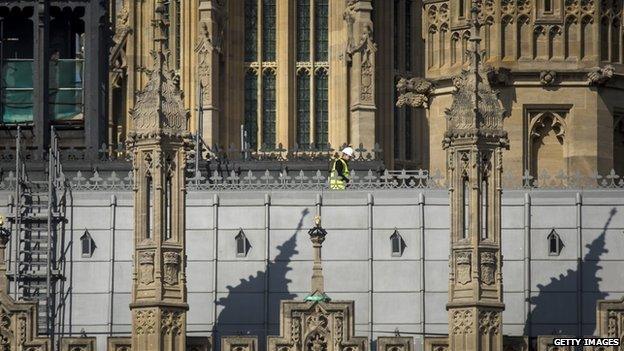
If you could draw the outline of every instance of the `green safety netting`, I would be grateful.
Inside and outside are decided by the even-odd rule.
[[[49,92],[50,116],[53,121],[83,120],[83,60],[52,60],[50,64]],[[3,123],[21,123],[32,122],[33,118],[33,60],[5,60],[2,65],[1,100],[1,118]]]
[[[83,80],[83,60],[58,60],[50,62],[50,100],[51,118],[55,121],[61,121],[82,120],[83,116],[83,96],[82,92]]]
[[[1,95],[0,99],[1,109],[1,118],[3,123],[17,123],[32,122],[33,118],[33,60],[8,60],[3,62],[2,67]]]

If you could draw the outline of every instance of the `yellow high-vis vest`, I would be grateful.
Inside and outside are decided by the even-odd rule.
[[[338,158],[333,161],[331,170],[330,175],[330,189],[337,190],[344,190],[346,187],[346,182],[337,174],[336,167],[336,162],[342,162],[344,172],[344,176],[349,177],[349,169],[346,161],[341,158]]]

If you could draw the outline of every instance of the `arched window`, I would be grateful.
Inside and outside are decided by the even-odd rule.
[[[296,128],[297,142],[300,148],[305,148],[311,145],[318,149],[326,148],[328,143],[328,72],[329,68],[328,57],[329,20],[328,15],[329,0],[296,0],[296,39],[296,56],[297,82],[296,107],[297,111]]]
[[[314,139],[317,149],[325,149],[329,146],[328,133],[328,74],[326,68],[320,68],[315,75],[315,100],[314,104],[315,108],[315,118]]]
[[[547,237],[548,245],[548,254],[551,256],[559,256],[564,246],[558,233],[553,229]]]
[[[262,146],[270,150],[276,147],[276,39],[276,0],[245,0],[244,7],[244,48],[245,70],[245,108],[244,133],[246,138],[245,142],[251,150],[256,150]],[[261,92],[262,99],[258,100],[258,91]],[[261,127],[261,133],[257,133],[259,123]],[[258,23],[262,23],[259,29]]]
[[[84,234],[80,237],[81,247],[81,256],[84,258],[88,258],[92,257],[93,254],[96,246],[94,241],[88,230],[85,230]]]
[[[394,257],[401,257],[403,253],[406,246],[404,240],[396,228],[390,237],[391,249],[391,255]]]
[[[247,238],[243,230],[241,228],[238,233],[235,237],[236,247],[236,256],[239,257],[246,257],[251,247]]]
[[[462,187],[462,199],[463,209],[462,223],[463,221],[462,230],[462,239],[467,239],[469,234],[470,228],[470,191],[469,180],[466,174],[462,179],[463,186]]]
[[[305,69],[301,69],[297,74],[297,142],[300,149],[305,150],[309,147],[310,143],[310,75],[309,71]]]

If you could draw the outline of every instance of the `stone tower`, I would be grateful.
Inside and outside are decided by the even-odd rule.
[[[134,179],[134,243],[132,301],[130,307],[132,315],[132,347],[133,351],[148,350],[152,351],[165,350],[185,350],[186,313],[188,309],[186,293],[185,262],[185,163],[190,135],[187,130],[187,113],[184,108],[179,88],[170,65],[165,33],[169,24],[163,15],[163,3],[158,1],[152,23],[154,31],[153,67],[148,73],[148,81],[137,97],[137,102],[131,113],[133,126],[128,139],[129,148],[132,152]]]
[[[447,130],[444,136],[443,148],[447,150],[447,167],[452,218],[451,223],[451,246],[448,313],[449,317],[449,345],[451,351],[495,351],[503,349],[502,325],[503,300],[500,245],[501,237],[500,208],[501,194],[502,159],[503,148],[508,146],[507,134],[503,129],[504,110],[495,92],[490,86],[482,62],[480,47],[478,8],[474,7],[471,13],[470,61],[470,65],[453,82],[456,88],[451,106],[447,111]]]

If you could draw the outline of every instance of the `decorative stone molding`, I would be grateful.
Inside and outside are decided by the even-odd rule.
[[[397,336],[389,337],[381,336],[377,338],[377,351],[413,351],[413,346],[414,342],[413,337],[405,337]]]
[[[97,351],[96,341],[96,337],[80,337],[78,338],[62,338],[61,341],[60,351]],[[116,350],[109,350],[112,351],[118,351]]]
[[[449,351],[449,346],[448,337],[425,337],[425,340],[424,351]]]
[[[529,351],[529,341],[527,336],[504,336],[503,339],[504,348],[502,349],[505,351]],[[425,337],[424,347],[424,351],[449,351],[449,345],[447,337]]]
[[[188,337],[187,335],[186,342],[186,351],[213,351],[213,342],[212,337]]]
[[[465,335],[474,333],[474,317],[472,309],[454,309],[451,314],[451,329],[455,335]]]
[[[223,336],[221,339],[221,351],[258,351],[258,340],[257,336]]]
[[[557,75],[555,71],[544,71],[540,72],[540,83],[543,85],[547,86],[551,86],[555,84],[556,79]]]
[[[397,107],[409,106],[415,108],[423,108],[427,109],[429,106],[429,99],[434,90],[434,86],[433,83],[423,78],[417,78],[408,79],[404,78],[400,79],[396,86],[399,96],[396,103]]]
[[[131,344],[131,338],[129,337],[109,337],[107,340],[107,350],[110,351],[132,351]]]
[[[597,315],[597,333],[599,337],[618,338],[624,341],[624,298],[617,300],[599,300],[596,305]]]
[[[495,253],[491,252],[481,252],[481,282],[486,285],[490,285],[494,284],[495,280],[495,276],[497,265],[497,259]]]
[[[468,284],[471,280],[471,252],[465,251],[459,251],[455,253],[456,259],[456,277],[457,283],[463,285]]]
[[[543,137],[542,129],[546,127],[552,128],[560,142],[563,142],[567,127],[565,119],[567,112],[558,110],[548,110],[544,111],[529,111],[529,135],[532,140]]]
[[[180,254],[176,252],[164,252],[164,272],[163,279],[166,284],[171,285],[177,285],[179,281],[179,268]]]
[[[607,65],[601,68],[597,67],[593,68],[587,75],[587,80],[590,85],[603,85],[611,79],[615,73],[615,68],[611,65]]]

